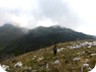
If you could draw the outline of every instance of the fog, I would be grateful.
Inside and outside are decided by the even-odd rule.
[[[96,35],[95,29],[96,30],[95,26],[96,20],[95,22],[96,16],[96,1],[94,0],[0,0],[0,26],[1,26],[7,23],[10,23],[17,26],[29,28],[34,28],[38,26],[44,26],[48,27],[54,25],[59,25],[65,27],[70,28],[77,31],[82,32],[87,34]]]

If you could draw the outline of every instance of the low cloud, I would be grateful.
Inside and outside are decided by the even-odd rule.
[[[40,10],[40,15],[42,15],[42,18],[44,16],[51,19],[52,21],[58,23],[58,25],[65,26],[66,27],[73,28],[73,29],[77,27],[78,25],[79,20],[77,16],[71,12],[70,8],[68,6],[67,2],[63,2],[62,0],[39,0],[39,3],[38,3]]]
[[[9,23],[14,23],[20,26],[25,27],[33,28],[39,25],[39,24],[46,26],[48,26],[48,23],[50,23],[49,26],[50,24],[55,25],[55,24],[58,25],[56,24],[63,26],[74,29],[75,28],[78,26],[78,22],[79,22],[78,16],[75,15],[77,14],[72,13],[69,7],[67,2],[63,2],[62,0],[35,0],[37,1],[31,0],[26,1],[28,2],[21,0],[17,0],[17,1],[15,0],[16,4],[15,4],[12,0],[8,0],[11,1],[7,3],[4,3],[8,5],[8,9],[6,5],[5,6],[3,2],[3,5],[0,5],[0,25],[2,25],[8,22]],[[12,1],[12,3],[10,2]],[[14,4],[16,5],[13,5]],[[14,7],[11,7],[12,6]],[[47,22],[48,21],[50,22]],[[44,24],[45,22],[45,25]]]

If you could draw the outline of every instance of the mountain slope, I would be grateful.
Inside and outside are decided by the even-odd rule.
[[[4,52],[2,50],[9,44],[22,37],[25,35],[24,29],[22,28],[17,27],[10,24],[6,24],[0,27],[0,53]],[[1,55],[0,54],[0,56],[1,56]]]
[[[24,33],[22,29],[14,26],[10,24],[5,24],[4,26],[0,27],[0,45],[2,43],[3,44],[7,44],[13,40],[17,39],[24,35]]]
[[[6,46],[6,47],[2,52],[6,54],[17,55],[18,55],[31,51],[37,50],[41,48],[43,48],[50,45],[57,43],[68,41],[71,41],[79,39],[79,40],[84,39],[93,39],[93,37],[88,35],[86,35],[82,33],[76,32],[70,29],[66,28],[62,28],[58,26],[52,26],[50,27],[38,27],[32,30],[30,30],[28,34],[12,43]]]
[[[96,61],[96,41],[92,40],[80,40],[76,41],[73,41],[62,43],[57,44],[57,48],[58,52],[56,56],[53,55],[53,50],[52,52],[53,45],[45,48],[46,49],[41,49],[37,51],[29,52],[25,54],[15,57],[8,59],[2,62],[0,62],[2,65],[6,65],[9,66],[9,72],[15,72],[13,71],[22,72],[32,72],[30,71],[35,72],[33,71],[38,72],[82,72],[82,71],[82,67],[84,71],[83,72],[87,72],[92,69],[95,65]],[[14,67],[18,62],[22,64],[21,66]]]

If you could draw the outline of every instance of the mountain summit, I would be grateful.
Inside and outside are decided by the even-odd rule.
[[[29,31],[26,35],[22,35],[24,36],[19,38],[20,39],[16,39],[14,40],[16,41],[12,42],[6,46],[2,52],[6,54],[18,55],[21,54],[31,51],[37,50],[41,48],[45,48],[44,47],[58,43],[64,42],[67,41],[79,40],[86,39],[93,39],[93,36],[88,35],[78,32],[72,30],[67,28],[62,28],[59,26],[44,27],[40,26],[41,27],[38,27],[34,29],[29,30]],[[15,34],[15,31],[14,32]]]

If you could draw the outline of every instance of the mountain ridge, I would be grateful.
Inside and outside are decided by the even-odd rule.
[[[13,42],[9,44],[3,49],[1,54],[3,53],[11,55],[18,55],[32,51],[40,49],[54,44],[63,42],[76,40],[89,39],[94,39],[93,36],[84,34],[79,32],[77,32],[68,28],[62,28],[59,26],[44,27],[40,26],[41,27],[38,27],[34,29],[29,30],[27,34],[26,34],[22,37],[13,41]]]

